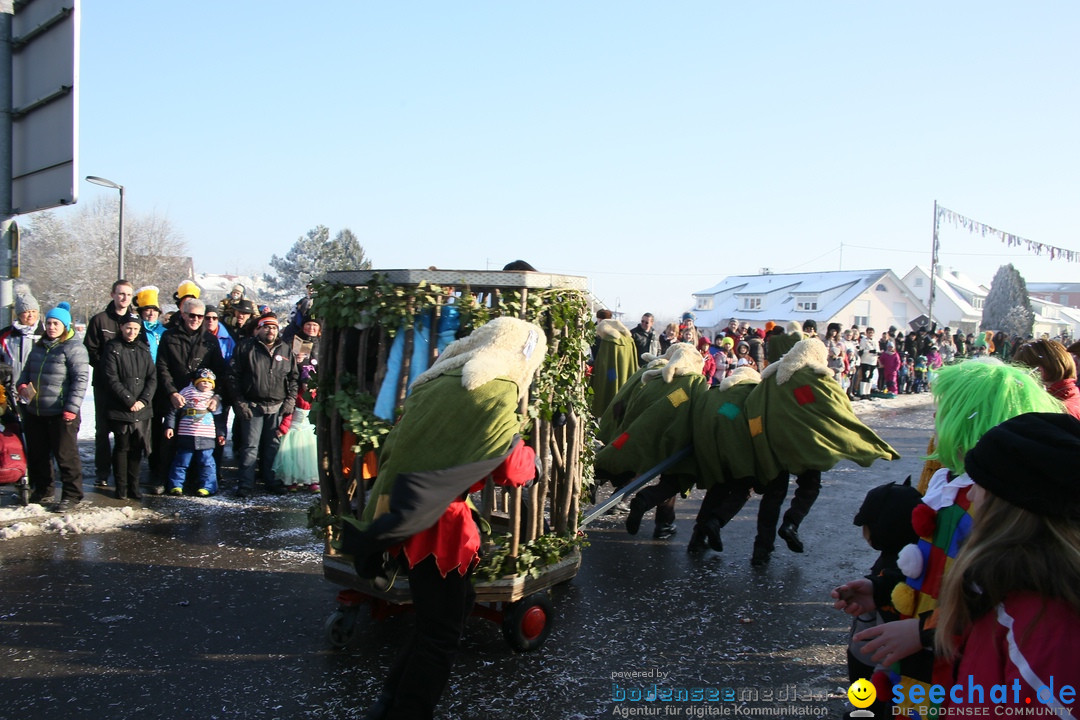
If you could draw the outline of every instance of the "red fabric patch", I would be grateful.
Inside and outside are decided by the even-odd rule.
[[[920,590],[923,594],[935,598],[939,597],[941,586],[941,581],[945,573],[945,566],[948,558],[945,552],[940,548],[931,546],[930,551],[930,555],[927,561],[927,566],[923,574],[924,581]]]
[[[808,385],[804,385],[796,388],[793,391],[794,396],[799,405],[803,405],[811,403],[815,401],[815,399],[812,388]]]
[[[502,464],[492,472],[492,479],[496,484],[515,487],[523,486],[535,477],[536,473],[535,458],[535,452],[532,447],[519,440],[518,444]]]
[[[622,434],[612,442],[612,446],[620,450],[627,441],[629,437],[628,433],[624,433]]]
[[[921,504],[914,508],[912,512],[912,526],[916,533],[921,537],[928,538],[932,537],[936,528],[936,521],[937,513],[927,505]]]
[[[955,499],[954,504],[962,509],[970,515],[970,506],[971,502],[968,496],[968,491],[970,490],[970,486],[959,489]]]

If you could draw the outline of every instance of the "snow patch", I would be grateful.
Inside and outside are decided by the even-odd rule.
[[[81,504],[71,511],[60,514],[49,512],[43,505],[33,504],[24,507],[0,509],[0,540],[48,534],[86,534],[113,531],[137,523],[162,520],[164,516],[152,510],[128,506],[115,508],[95,507]]]

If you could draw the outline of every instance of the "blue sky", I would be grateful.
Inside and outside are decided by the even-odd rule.
[[[968,217],[1042,243],[1080,250],[1076,218],[1080,183],[1079,5],[1071,2],[412,2],[408,3],[231,1],[200,6],[127,0],[82,0],[80,175],[100,175],[125,185],[129,212],[165,214],[187,242],[198,272],[255,272],[317,224],[354,230],[376,267],[493,268],[519,257],[546,271],[587,276],[600,300],[631,314],[673,315],[692,305],[691,295],[731,274],[881,268],[903,272],[929,260],[934,200]],[[1043,259],[946,225],[942,230],[942,261],[988,284],[998,266],[1012,261],[1029,282],[1080,280],[1080,264]],[[81,182],[80,201],[116,192]]]

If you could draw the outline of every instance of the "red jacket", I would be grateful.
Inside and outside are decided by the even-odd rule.
[[[1040,708],[1036,694],[1043,685],[1049,687],[1052,680],[1055,697],[1065,684],[1077,691],[1077,695],[1063,705],[1072,715],[1060,713],[1055,717],[1080,717],[1080,663],[1077,659],[1077,648],[1080,644],[1080,614],[1060,600],[1047,600],[1033,593],[1015,593],[974,622],[962,642],[960,656],[954,668],[954,685],[946,702],[957,707],[1001,707]],[[996,704],[990,695],[993,685],[1006,685],[1005,701]],[[981,685],[983,689],[982,698],[968,687]],[[1014,681],[1019,681],[1019,690],[1014,689]],[[1041,697],[1048,699],[1045,689]]]
[[[1072,378],[1066,378],[1055,383],[1048,388],[1049,392],[1056,398],[1062,401],[1065,405],[1066,411],[1074,417],[1080,419],[1080,392],[1076,385],[1076,380]]]

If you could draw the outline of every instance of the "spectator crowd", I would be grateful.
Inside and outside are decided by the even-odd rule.
[[[310,298],[300,300],[284,324],[267,306],[258,307],[239,284],[215,305],[200,299],[201,289],[191,281],[182,282],[172,297],[177,311],[163,315],[159,289],[121,279],[112,284],[109,303],[88,321],[83,338],[76,334],[69,305],[63,302],[44,312],[28,286],[16,288],[13,323],[0,331],[0,376],[7,400],[3,426],[20,431],[25,445],[32,503],[54,503],[57,468],[62,489],[54,510],[65,512],[83,501],[82,466],[77,444],[86,393],[93,393],[95,486],[114,489],[119,499],[141,499],[144,457],[152,493],[209,497],[230,482],[234,496],[246,499],[260,489],[270,494],[318,489],[313,428],[306,418],[314,390],[309,388],[318,366],[320,325],[310,312]],[[224,478],[225,449],[231,435],[235,476]]]

